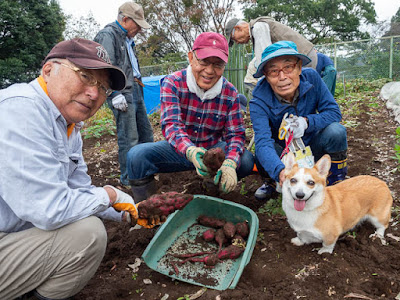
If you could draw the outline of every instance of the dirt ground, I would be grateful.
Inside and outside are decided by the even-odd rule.
[[[197,299],[314,299],[400,299],[400,242],[387,236],[388,245],[384,246],[377,240],[372,240],[368,237],[373,231],[373,226],[365,224],[342,236],[337,243],[333,254],[318,255],[315,250],[321,244],[315,244],[298,247],[291,244],[290,239],[296,235],[282,215],[270,215],[261,209],[265,203],[255,200],[253,195],[260,183],[259,175],[252,175],[244,179],[244,190],[240,191],[243,184],[239,183],[235,191],[227,195],[220,195],[214,190],[206,190],[202,188],[202,182],[194,172],[184,172],[173,174],[160,174],[158,184],[161,192],[174,191],[215,196],[245,205],[257,213],[259,220],[259,233],[253,254],[249,263],[245,268],[236,288],[223,291],[208,289]],[[195,295],[202,287],[178,281],[152,270],[142,263],[136,272],[127,266],[134,263],[136,258],[140,258],[155,233],[155,229],[130,230],[128,225],[105,221],[109,242],[104,259],[98,270],[87,286],[77,295],[75,299],[196,299]],[[346,111],[343,115],[343,120],[348,126],[349,158],[349,175],[369,174],[382,179],[389,185],[394,197],[393,219],[386,233],[395,237],[400,236],[400,224],[399,207],[400,175],[397,162],[394,158],[395,130],[397,126],[382,100],[378,100],[378,91],[367,94],[362,102],[349,99]],[[98,140],[84,140],[84,154],[94,184],[98,186],[109,184],[119,186],[116,136],[105,136]],[[161,139],[159,125],[155,123],[154,128],[157,138]],[[144,279],[150,279],[151,283],[145,284]]]

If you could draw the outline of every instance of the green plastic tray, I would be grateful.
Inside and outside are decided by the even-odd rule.
[[[257,215],[250,209],[242,205],[229,201],[203,195],[194,195],[194,198],[183,210],[177,211],[170,215],[165,223],[160,227],[142,255],[144,261],[148,267],[167,276],[186,282],[218,290],[233,289],[236,287],[244,268],[250,260],[256,241],[258,231],[259,221]],[[177,265],[179,273],[175,273],[172,261],[178,261],[171,254],[198,252],[204,250],[205,244],[212,251],[216,250],[217,246],[212,243],[206,244],[200,241],[199,237],[207,228],[196,223],[197,216],[204,215],[215,217],[236,223],[247,220],[249,225],[250,230],[245,251],[238,259],[232,260],[224,260],[220,262],[213,268],[206,268],[203,263],[186,263],[182,265]]]

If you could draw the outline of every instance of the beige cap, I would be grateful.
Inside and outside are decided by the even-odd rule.
[[[146,21],[144,18],[144,12],[142,6],[134,2],[130,1],[123,3],[119,8],[119,13],[134,20],[141,28],[146,29],[150,28],[151,27]]]

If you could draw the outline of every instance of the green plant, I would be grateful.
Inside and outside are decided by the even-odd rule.
[[[249,191],[245,189],[246,185],[245,182],[242,182],[240,192],[241,195],[246,195],[248,192]]]
[[[282,208],[282,198],[281,194],[280,194],[277,199],[271,199],[266,202],[258,211],[258,213],[263,214],[268,214],[269,216],[278,215],[282,215],[284,216],[285,214]]]
[[[399,164],[399,166],[397,168],[399,171],[400,169],[400,127],[397,127],[396,132],[396,143],[394,148],[395,152],[395,157],[397,160]]]
[[[138,294],[142,293],[143,289],[141,288],[137,289],[134,291]]]
[[[186,294],[182,297],[177,298],[177,300],[190,300],[190,296]]]
[[[137,279],[138,275],[139,274],[135,273],[133,274],[132,275],[132,279],[135,280]]]

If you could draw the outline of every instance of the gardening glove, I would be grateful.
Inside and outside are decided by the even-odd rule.
[[[305,131],[308,127],[306,119],[303,117],[293,116],[293,117],[289,119],[290,125],[290,129],[293,133],[293,137],[294,139],[303,137]]]
[[[125,112],[127,110],[128,106],[125,96],[121,95],[123,94],[118,94],[118,95],[112,98],[112,103],[113,107],[117,109]]]
[[[218,171],[214,178],[214,184],[216,185],[220,184],[220,190],[225,193],[229,193],[230,192],[236,187],[237,183],[237,176],[236,169],[237,165],[233,160],[229,159],[225,159],[222,165]]]
[[[115,191],[117,195],[116,199],[112,206],[115,210],[124,212],[123,219],[124,220],[132,225],[138,224],[146,228],[152,228],[157,225],[165,221],[165,218],[159,216],[155,216],[150,219],[139,219],[138,210],[140,203],[136,205],[133,199],[129,194],[125,193],[118,189],[109,185],[104,186],[109,187]]]
[[[197,174],[202,177],[209,177],[210,175],[208,172],[207,167],[204,165],[203,158],[204,153],[205,155],[206,149],[201,147],[190,146],[187,150],[186,152],[186,156],[189,161],[192,162],[196,169]]]

